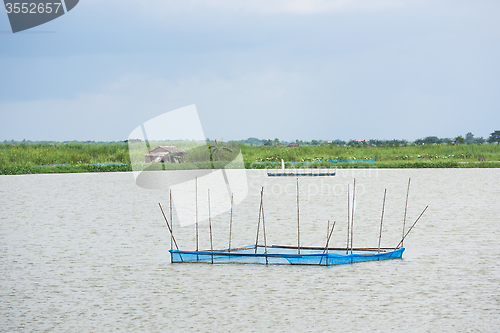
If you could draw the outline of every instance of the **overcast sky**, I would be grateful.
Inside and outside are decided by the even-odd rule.
[[[195,103],[206,138],[236,140],[251,137],[291,140],[403,139],[412,140],[426,136],[453,137],[471,132],[477,136],[488,137],[491,132],[500,129],[500,1],[308,0],[239,0],[180,1],[82,0],[72,11],[51,22],[20,33],[12,34],[6,13],[0,13],[0,140],[79,140],[116,141],[126,139],[132,130],[148,120],[171,110]]]

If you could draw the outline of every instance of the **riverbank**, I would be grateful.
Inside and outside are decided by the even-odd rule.
[[[460,162],[448,161],[444,162],[440,161],[421,161],[419,162],[379,162],[367,164],[368,163],[349,163],[327,164],[323,163],[301,164],[292,166],[291,168],[300,168],[361,169],[375,168],[380,169],[407,169],[411,168],[415,169],[426,168],[500,168],[500,161],[482,162]],[[28,166],[6,167],[0,168],[0,175],[46,174],[67,173],[109,172],[132,172],[132,165],[111,165],[105,166],[87,165],[79,164],[81,165],[47,166]],[[263,163],[245,162],[245,169],[275,169],[279,167],[276,163]]]
[[[285,161],[285,168],[385,168],[490,168],[500,168],[500,144],[475,144],[453,145],[448,144],[392,146],[372,147],[364,145],[352,146],[325,145],[292,147],[278,146],[248,145],[240,143],[239,146],[247,169],[270,169],[281,168],[281,159]],[[0,144],[0,175],[62,173],[103,172],[123,172],[132,171],[127,142],[103,143],[89,143],[71,142],[73,143]],[[207,168],[207,163],[194,164],[189,162],[185,164],[187,169],[196,169],[198,164],[203,168]],[[171,165],[176,169],[183,168],[182,164]]]
[[[43,166],[24,166],[4,167],[0,168],[0,175],[10,175],[33,174],[42,174],[65,173],[76,173],[99,172],[123,172],[132,171],[131,165],[106,165],[102,166],[94,165],[87,165],[79,164],[81,165]]]

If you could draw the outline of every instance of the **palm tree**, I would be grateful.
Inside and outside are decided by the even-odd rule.
[[[232,150],[224,146],[224,144],[222,141],[222,139],[218,141],[215,138],[214,142],[216,143],[212,144],[209,144],[210,152],[210,159],[212,164],[212,168],[215,169],[214,158],[215,160],[214,155],[218,156],[217,157],[217,161],[221,161],[221,153],[225,151],[230,152],[232,152]]]

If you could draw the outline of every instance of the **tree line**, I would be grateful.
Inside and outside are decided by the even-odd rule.
[[[412,142],[407,140],[400,140],[396,139],[388,140],[371,139],[367,140],[351,140],[347,141],[336,139],[338,140],[313,140],[309,141],[297,140],[289,142],[280,140],[276,137],[274,140],[268,139],[263,139],[251,138],[244,140],[236,141],[251,145],[278,146],[320,146],[324,145],[347,146],[353,147],[370,146],[387,146],[402,147],[412,145],[445,144],[455,145],[464,144],[481,144],[488,143],[492,144],[496,143],[500,143],[500,129],[491,133],[487,140],[482,137],[475,137],[473,133],[469,132],[465,134],[465,136],[460,135],[454,138],[440,138],[436,136],[430,136],[418,139]]]

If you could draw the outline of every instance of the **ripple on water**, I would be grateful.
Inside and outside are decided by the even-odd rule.
[[[383,246],[394,246],[401,236],[407,178],[412,177],[408,222],[412,222],[428,203],[429,209],[406,241],[404,259],[331,267],[236,265],[173,265],[169,263],[168,250],[170,241],[156,202],[167,203],[166,192],[141,189],[135,185],[130,173],[0,176],[0,222],[0,262],[2,269],[0,280],[2,331],[30,330],[75,331],[139,330],[183,332],[188,331],[341,331],[498,331],[500,326],[500,273],[499,265],[500,207],[497,203],[500,196],[500,172],[495,169],[452,170],[413,170],[339,171],[339,176],[326,180],[301,178],[301,237],[303,244],[317,245],[325,243],[327,219],[338,221],[332,240],[333,244],[345,245],[346,185],[356,176],[358,189],[355,223],[355,246],[377,246],[383,189],[389,189],[382,240]],[[269,243],[293,245],[296,240],[296,211],[294,191],[286,191],[287,182],[294,183],[294,179],[267,179],[263,172],[251,170],[249,174],[250,192],[246,200],[234,209],[233,244],[248,245],[255,241],[260,186],[265,186],[266,231]],[[214,218],[214,240],[216,247],[226,247],[229,216],[225,214]],[[194,228],[173,225],[181,248],[193,249],[194,244]],[[207,223],[200,224],[201,247],[209,248]]]

